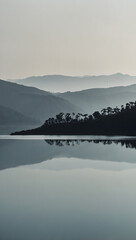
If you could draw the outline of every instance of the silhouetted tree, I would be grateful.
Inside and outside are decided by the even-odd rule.
[[[126,109],[129,110],[130,108],[130,104],[128,103],[126,103]]]
[[[66,122],[70,122],[71,120],[71,114],[69,113],[68,112],[65,116]]]
[[[63,119],[64,113],[62,112],[56,115],[56,119],[58,123],[63,122]]]
[[[113,113],[113,109],[111,107],[107,107],[107,111],[108,115],[112,114]]]
[[[105,108],[101,110],[102,114],[102,115],[106,115],[107,111],[107,109]]]
[[[76,114],[76,120],[79,121],[80,117],[80,113]]]
[[[94,119],[99,119],[101,115],[99,112],[100,111],[95,111],[93,114]]]
[[[115,114],[119,113],[120,111],[120,110],[117,106],[113,109]]]
[[[121,105],[121,112],[125,111],[124,110],[124,105]]]
[[[90,114],[88,117],[89,120],[92,120],[93,118],[92,114],[91,116]]]

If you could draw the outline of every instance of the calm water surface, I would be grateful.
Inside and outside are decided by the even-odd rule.
[[[111,139],[102,137],[99,142],[98,138],[93,139],[85,137],[81,140],[73,137],[73,140],[59,139],[55,136],[55,140],[48,138],[27,138],[20,139],[1,136],[0,143],[0,240],[132,240],[136,239],[136,139],[125,139],[117,138]]]

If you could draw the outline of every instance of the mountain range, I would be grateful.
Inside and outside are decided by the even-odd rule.
[[[54,75],[34,76],[22,79],[19,79],[11,80],[19,84],[23,84],[23,85],[36,87],[43,90],[53,92],[59,92],[74,91],[78,91],[93,88],[103,88],[119,86],[125,86],[133,84],[136,84],[136,76],[131,76],[127,74],[116,73],[116,74],[109,75],[91,76],[74,76]]]
[[[17,83],[0,80],[0,134],[7,134],[16,131],[24,130],[33,128],[43,124],[46,119],[53,117],[57,114],[61,112],[67,113],[65,112],[86,113],[91,114],[96,110],[100,111],[100,110],[109,106],[114,107],[118,106],[119,107],[130,101],[136,101],[136,84],[131,85],[127,86],[120,86],[104,88],[105,85],[106,87],[106,82],[110,82],[111,85],[118,85],[122,83],[122,85],[128,84],[136,81],[136,77],[120,74],[115,74],[110,76],[75,77],[55,76],[43,76],[40,81],[35,76],[35,83],[36,81],[39,87],[39,83],[43,82],[45,90],[41,90],[34,87],[26,86],[21,85]],[[93,86],[93,82],[100,88],[92,88],[73,92],[74,88],[85,88],[87,84]],[[33,76],[29,83],[29,78],[24,80],[28,85],[33,83]],[[59,93],[53,93],[46,91],[50,88],[52,92],[55,91]],[[67,90],[73,87],[72,91]],[[62,92],[65,88],[67,92]],[[21,83],[22,80],[16,81]],[[99,87],[103,85],[103,89]]]
[[[95,111],[97,110],[99,111],[106,107],[111,106],[109,107],[114,107],[118,106],[119,107],[130,101],[135,101],[136,99],[136,84],[132,85],[124,87],[123,86],[108,88],[101,88],[89,89],[75,92],[71,92],[59,93],[55,95],[59,96],[64,99],[67,100],[77,106],[80,106],[80,108],[84,109],[84,112],[91,114]]]

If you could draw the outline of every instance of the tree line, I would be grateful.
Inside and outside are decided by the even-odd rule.
[[[116,106],[115,108],[111,108],[111,107],[104,108],[99,112],[100,111],[95,111],[92,115],[79,113],[75,114],[74,111],[71,115],[71,113],[67,113],[65,114],[62,112],[56,115],[56,117],[47,119],[43,125],[35,129],[28,130],[19,132],[13,133],[13,135],[127,135],[136,136],[136,101],[134,102],[130,102],[123,105],[122,104],[120,108]]]
[[[55,118],[50,118],[45,121],[45,125],[51,125],[63,123],[70,123],[85,122],[100,119],[104,118],[106,116],[116,115],[123,112],[126,113],[128,113],[129,110],[136,109],[136,101],[134,102],[131,101],[131,102],[124,104],[126,105],[121,105],[120,109],[117,105],[115,108],[110,107],[104,108],[100,111],[102,112],[96,111],[92,114],[93,115],[79,113],[75,114],[74,111],[71,115],[71,113],[67,113],[65,114],[62,112],[58,114],[57,114]]]

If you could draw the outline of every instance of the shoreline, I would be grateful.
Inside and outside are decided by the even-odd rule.
[[[0,140],[18,140],[58,140],[56,139],[61,140],[115,140],[113,141],[120,140],[136,140],[136,136],[127,136],[117,135],[113,136],[101,135],[0,135]]]

